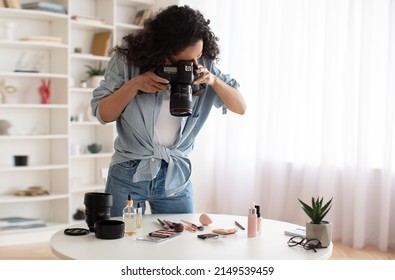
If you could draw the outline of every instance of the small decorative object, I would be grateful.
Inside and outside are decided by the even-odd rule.
[[[85,121],[84,112],[83,114],[82,112],[78,114],[77,118],[79,122],[84,122]]]
[[[51,96],[50,89],[50,80],[49,80],[46,82],[45,80],[41,80],[41,85],[38,90],[41,96],[41,104],[49,104],[50,100],[50,94]]]
[[[78,155],[83,154],[84,151],[83,150],[82,146],[79,144],[72,144],[70,150],[71,150],[71,154],[74,155]]]
[[[93,87],[97,87],[100,83],[100,82],[103,78],[105,73],[105,68],[102,68],[102,66],[100,62],[97,68],[90,65],[85,65],[87,68],[86,74],[88,75],[88,79],[90,84],[89,86],[93,88]]]
[[[83,209],[79,208],[78,208],[74,214],[73,217],[73,219],[78,220],[85,220],[85,213]]]
[[[40,186],[32,186],[25,190],[21,190],[14,193],[15,195],[20,196],[34,196],[45,195],[49,195],[49,192],[42,187]]]
[[[71,76],[69,76],[69,85],[70,87],[74,87],[75,85],[75,81],[73,77]]]
[[[27,166],[28,164],[28,156],[26,155],[15,155],[14,158],[14,166]]]
[[[87,80],[81,80],[80,83],[80,87],[83,88],[87,88],[88,87]]]
[[[322,247],[328,247],[332,239],[332,223],[327,221],[323,220],[331,208],[332,204],[332,197],[328,202],[323,205],[323,198],[318,197],[316,198],[313,197],[310,205],[307,204],[298,198],[298,199],[302,206],[303,211],[307,214],[311,221],[306,222],[306,239],[316,239],[320,240]]]
[[[8,129],[12,126],[10,122],[8,120],[0,119],[0,135],[9,135],[9,133]]]
[[[6,33],[5,39],[9,41],[15,40],[15,31],[16,23],[14,22],[6,22],[5,27],[6,25],[6,31],[5,35]]]
[[[87,147],[89,151],[89,152],[94,153],[99,153],[101,151],[102,147],[102,145],[95,143],[93,143],[87,146]]]
[[[75,47],[74,49],[74,53],[82,53],[82,48],[80,47]]]
[[[16,88],[14,86],[6,85],[4,80],[0,80],[0,103],[8,103],[9,99],[9,98],[12,94],[16,92]]]
[[[16,72],[23,72],[36,73],[40,72],[45,56],[41,54],[36,54],[28,56],[24,53],[22,53],[19,58],[16,64],[15,71]]]

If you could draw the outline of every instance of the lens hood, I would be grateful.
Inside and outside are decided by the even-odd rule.
[[[123,227],[125,226],[123,221],[117,220],[104,220],[96,222],[95,227],[95,237],[101,239],[118,239],[123,237],[125,228]]]

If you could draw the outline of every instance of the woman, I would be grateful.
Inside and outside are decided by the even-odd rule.
[[[218,40],[209,27],[210,21],[205,19],[201,13],[186,6],[169,6],[152,18],[145,21],[143,29],[124,38],[124,44],[113,49],[113,55],[106,68],[105,78],[93,92],[92,111],[102,124],[116,121],[118,135],[114,143],[115,151],[110,166],[105,191],[113,195],[112,216],[121,216],[128,194],[131,194],[135,206],[139,202],[145,212],[146,200],[150,203],[152,213],[193,213],[193,196],[192,185],[190,181],[191,165],[188,155],[192,150],[196,136],[205,122],[213,105],[238,114],[244,114],[247,105],[238,89],[239,83],[228,75],[224,75],[214,64],[219,54]],[[163,64],[177,65],[181,61],[192,62],[195,73],[193,84],[205,89],[203,94],[192,95],[192,111],[183,116],[173,116],[169,110],[171,84],[169,76],[156,74]]]

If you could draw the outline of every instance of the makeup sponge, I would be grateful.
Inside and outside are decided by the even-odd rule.
[[[199,218],[199,220],[202,225],[207,226],[211,224],[212,222],[211,218],[206,214],[201,214]]]

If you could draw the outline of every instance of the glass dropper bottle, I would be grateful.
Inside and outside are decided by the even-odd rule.
[[[125,226],[125,235],[132,235],[136,234],[136,215],[135,210],[133,207],[133,200],[131,199],[131,195],[129,194],[127,199],[125,208],[123,210],[123,219]]]

